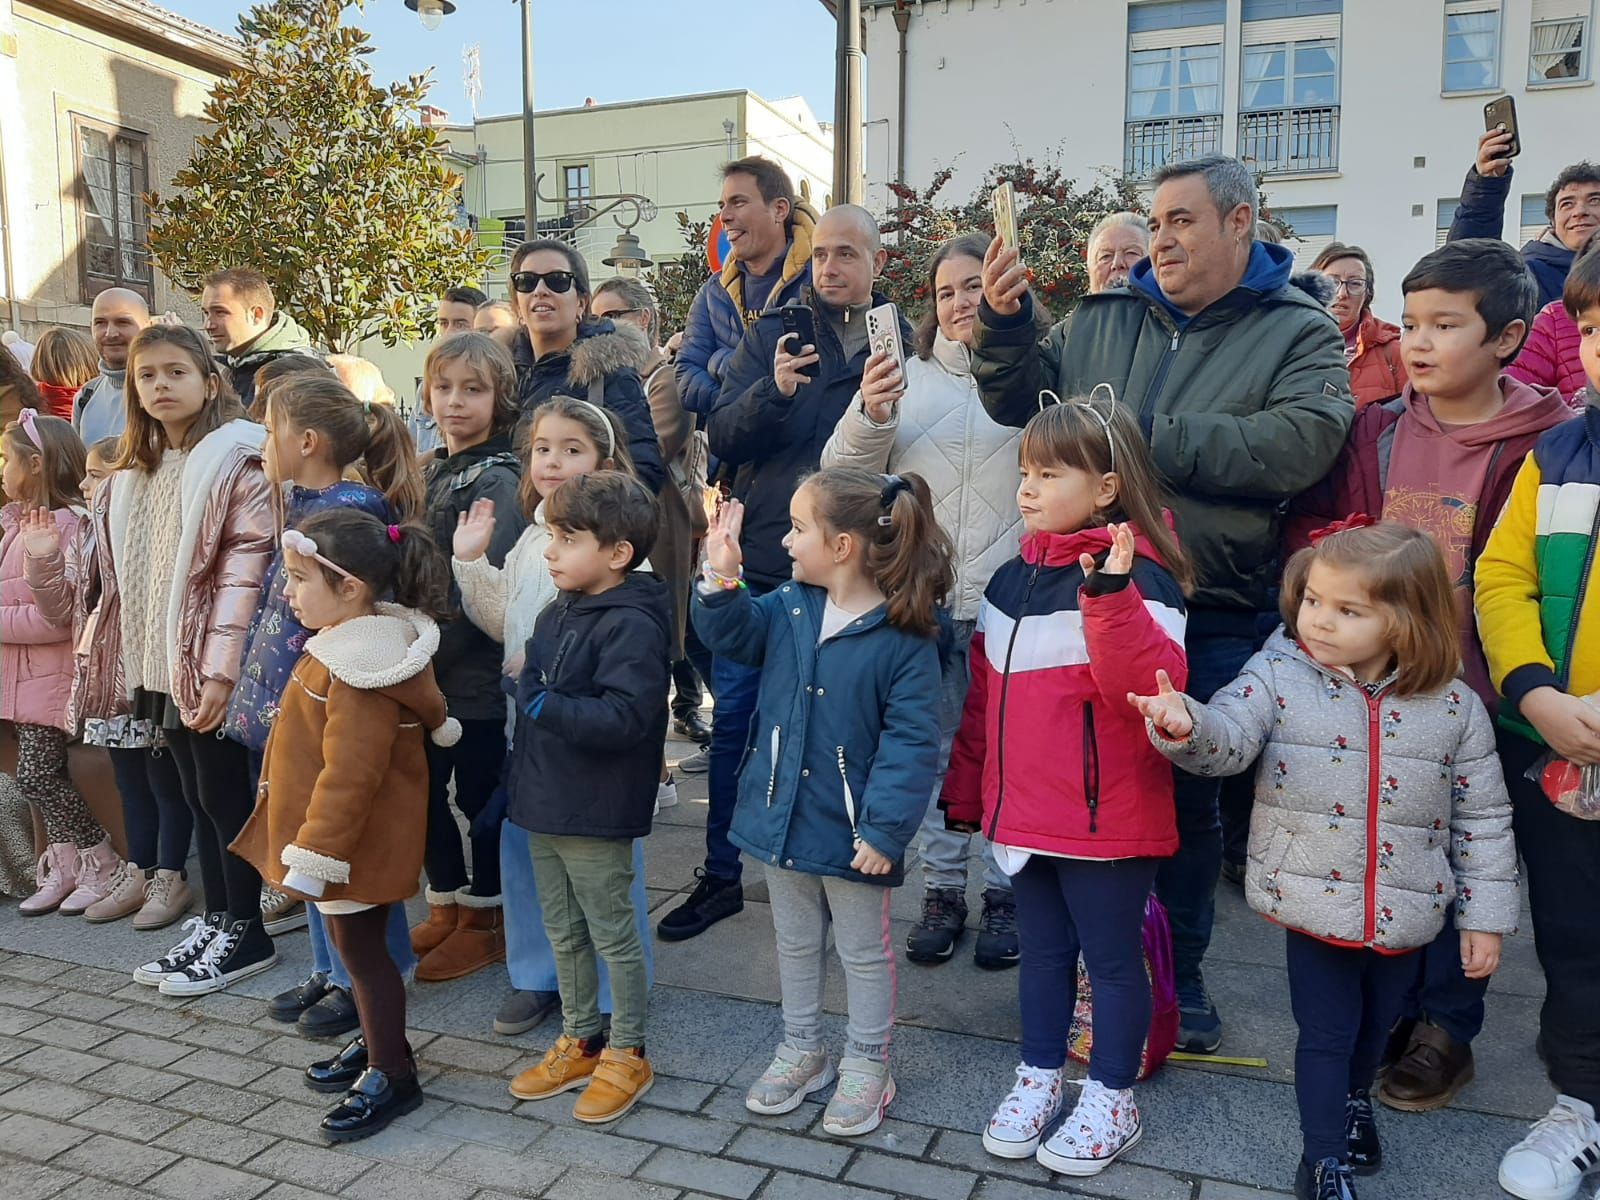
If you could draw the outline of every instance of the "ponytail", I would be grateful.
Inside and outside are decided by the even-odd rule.
[[[402,520],[416,519],[425,511],[425,488],[410,435],[392,406],[362,402],[330,372],[319,374],[302,373],[278,379],[269,392],[269,406],[274,421],[287,420],[294,429],[315,431],[324,439],[335,466],[342,470],[360,462],[363,480],[382,493]]]
[[[441,623],[450,619],[453,611],[449,601],[451,574],[445,556],[437,545],[429,528],[414,517],[387,528],[385,534],[392,540],[398,535],[399,562],[394,584],[395,602],[425,613]]]
[[[815,472],[802,483],[815,490],[817,515],[831,531],[852,534],[863,545],[862,566],[886,598],[889,624],[926,638],[939,632],[938,610],[954,583],[953,550],[949,537],[936,521],[929,485],[917,474],[882,476],[856,468],[839,467]]]
[[[414,443],[409,430],[392,405],[368,402],[364,406],[370,435],[362,456],[362,473],[369,484],[383,493],[387,501],[403,522],[411,522],[420,518],[426,510],[426,486],[419,467]]]

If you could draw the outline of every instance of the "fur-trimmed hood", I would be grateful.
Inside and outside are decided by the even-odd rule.
[[[573,384],[585,387],[617,370],[630,368],[642,375],[651,355],[651,347],[645,333],[626,323],[597,322],[589,327],[590,332],[581,332],[570,351],[569,379]]]
[[[433,619],[418,611],[390,603],[379,603],[374,614],[348,620],[317,633],[306,642],[305,651],[327,667],[331,675],[350,686],[368,690],[389,688],[409,680],[425,668],[438,648],[439,630]]]

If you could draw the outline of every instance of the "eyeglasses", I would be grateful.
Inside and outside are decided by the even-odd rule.
[[[619,309],[611,309],[603,312],[597,311],[593,315],[598,319],[609,319],[624,316],[640,314],[646,310],[638,308],[621,308]]]
[[[510,284],[516,292],[526,294],[534,292],[542,282],[551,293],[564,294],[571,290],[575,281],[574,273],[567,270],[555,270],[546,272],[522,271],[513,273],[510,277]]]
[[[1352,297],[1363,296],[1367,290],[1367,283],[1363,280],[1354,280],[1332,279],[1336,293],[1342,291]]]

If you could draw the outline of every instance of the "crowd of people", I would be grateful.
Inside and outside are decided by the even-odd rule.
[[[317,351],[257,271],[223,268],[204,281],[203,332],[152,316],[139,294],[114,288],[95,297],[90,334],[49,329],[23,365],[0,353],[0,717],[16,733],[15,783],[45,838],[21,912],[183,931],[132,976],[170,996],[207,995],[274,965],[284,932],[310,928],[306,979],[267,1002],[269,1016],[348,1044],[305,1069],[307,1087],[340,1097],[320,1125],[331,1141],[369,1136],[423,1101],[405,1029],[406,987],[503,967],[509,987],[493,1028],[520,1034],[560,1009],[561,1035],[508,1089],[528,1101],[577,1090],[576,1120],[615,1121],[647,1091],[652,939],[689,940],[743,909],[743,860],[765,876],[778,953],[784,1035],[745,1103],[778,1115],[825,1091],[824,1131],[870,1133],[894,1100],[895,963],[887,905],[915,848],[925,892],[904,956],[928,967],[950,960],[966,929],[969,862],[984,873],[974,961],[1018,973],[1021,1063],[981,1137],[987,1151],[1079,1178],[1101,1172],[1143,1136],[1136,1086],[1174,1050],[1216,1052],[1225,1027],[1203,979],[1220,879],[1284,930],[1303,1152],[1293,1175],[1300,1200],[1348,1200],[1384,1157],[1373,1100],[1407,1112],[1441,1109],[1471,1080],[1487,985],[1520,912],[1519,856],[1546,990],[1537,1038],[1557,1100],[1500,1162],[1499,1185],[1522,1200],[1568,1200],[1600,1159],[1600,958],[1573,896],[1600,882],[1600,433],[1600,166],[1574,164],[1549,187],[1547,233],[1518,252],[1496,238],[1510,181],[1504,136],[1483,138],[1449,241],[1403,273],[1398,328],[1378,318],[1375,264],[1357,245],[1330,244],[1305,274],[1259,212],[1251,171],[1222,155],[1177,162],[1156,174],[1149,214],[1109,213],[1087,239],[1088,295],[1059,323],[1036,300],[1019,250],[974,232],[939,245],[926,263],[926,311],[899,316],[903,362],[867,336],[885,254],[875,217],[850,203],[813,212],[777,164],[751,157],[724,166],[719,204],[731,254],[667,340],[651,290],[629,277],[595,284],[569,243],[529,240],[511,255],[509,303],[465,285],[447,290],[409,415],[370,362]],[[663,749],[669,725],[704,748],[675,767],[708,775],[706,856],[686,897],[649,928],[643,841],[677,786]],[[127,857],[120,856],[66,770],[70,742],[104,749],[118,784]],[[829,933],[848,984],[845,1043],[835,1054],[820,1023]],[[33,828],[11,808],[0,843],[33,857]],[[422,879],[428,915],[409,929],[404,907]]]

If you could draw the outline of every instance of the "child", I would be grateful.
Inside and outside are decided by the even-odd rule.
[[[24,560],[25,573],[36,603],[49,620],[71,626],[75,673],[66,718],[68,732],[80,732],[85,745],[104,747],[108,753],[121,802],[130,859],[118,865],[99,896],[82,911],[87,922],[104,923],[132,915],[135,930],[155,930],[174,923],[187,911],[192,899],[184,872],[193,830],[193,816],[184,801],[177,770],[155,722],[133,718],[124,688],[120,656],[96,654],[102,638],[115,635],[119,600],[107,567],[110,544],[98,533],[105,523],[111,488],[102,485],[116,459],[121,438],[110,437],[89,446],[81,490],[91,515],[78,523],[75,543],[67,550],[42,538]],[[76,898],[69,896],[63,907],[73,906]],[[69,558],[78,568],[69,574]]]
[[[505,957],[500,890],[498,823],[476,821],[497,785],[506,750],[506,710],[500,685],[502,646],[470,621],[457,616],[442,627],[435,669],[440,687],[464,729],[459,743],[449,748],[429,744],[429,833],[426,858],[428,919],[411,930],[412,945],[420,960],[415,977],[426,982],[458,978]],[[521,465],[512,448],[511,433],[518,420],[515,367],[506,351],[486,335],[460,332],[434,345],[424,361],[424,385],[444,443],[424,467],[428,523],[438,546],[450,547],[459,521],[479,499],[492,500],[499,515],[487,553],[490,563],[499,567],[524,526],[517,506]],[[479,829],[469,837],[472,865],[470,885],[458,827],[449,806],[452,776],[456,807]],[[452,608],[460,604],[460,592],[452,585]]]
[[[1355,1200],[1352,1171],[1376,1171],[1382,1154],[1367,1094],[1388,1032],[1417,971],[1414,951],[1432,942],[1453,905],[1463,972],[1470,978],[1488,977],[1498,965],[1501,935],[1516,928],[1516,847],[1490,720],[1481,701],[1460,679],[1451,580],[1433,538],[1402,525],[1359,516],[1319,534],[1287,564],[1280,603],[1284,624],[1208,706],[1176,691],[1163,673],[1156,694],[1127,697],[1148,719],[1151,742],[1182,768],[1205,776],[1242,773],[1264,758],[1256,783],[1245,890],[1250,906],[1285,927],[1290,1001],[1299,1030],[1294,1077],[1304,1146],[1295,1185],[1298,1200]]]
[[[4,466],[0,484],[11,500],[0,512],[0,720],[12,722],[17,740],[16,781],[44,826],[47,847],[37,865],[37,890],[20,904],[23,916],[38,916],[60,909],[77,916],[103,895],[121,861],[68,775],[66,714],[74,673],[71,618],[61,611],[47,615],[35,599],[25,577],[25,557],[49,553],[65,542],[75,547],[77,529],[84,516],[79,500],[85,453],[82,443],[67,421],[25,408],[0,437]],[[63,566],[67,576],[74,579],[80,566],[74,553]]]
[[[234,847],[276,886],[314,900],[350,973],[363,1035],[333,1058],[306,1068],[306,1083],[315,1090],[347,1093],[319,1124],[330,1142],[369,1137],[423,1101],[405,1032],[405,986],[384,939],[390,911],[415,892],[424,854],[426,798],[423,727],[435,743],[451,744],[459,734],[430,668],[439,633],[433,614],[445,612],[447,588],[442,561],[423,526],[389,524],[354,507],[325,509],[282,538],[288,602],[300,626],[314,631],[293,671],[269,735],[257,804]]]
[[[895,1090],[887,1061],[895,1000],[895,968],[888,913],[890,889],[902,883],[904,852],[919,828],[938,769],[939,620],[937,610],[953,581],[952,546],[936,521],[927,484],[918,476],[883,476],[852,468],[829,468],[807,477],[790,499],[791,529],[782,542],[793,563],[793,580],[756,599],[743,584],[739,542],[744,506],[729,501],[708,534],[704,580],[697,586],[693,617],[703,641],[713,652],[763,672],[730,837],[765,865],[778,948],[785,1034],[771,1064],[747,1093],[746,1107],[761,1114],[787,1113],[835,1080],[835,1071],[821,1040],[824,959],[830,922],[847,981],[847,1046],[824,1118],[824,1130],[839,1137],[867,1134],[878,1126]]]
[[[1537,1044],[1558,1094],[1553,1108],[1504,1157],[1499,1168],[1500,1187],[1525,1200],[1572,1197],[1590,1164],[1600,1161],[1600,1069],[1600,958],[1587,899],[1600,890],[1600,824],[1558,810],[1543,793],[1536,770],[1546,750],[1578,765],[1600,763],[1600,574],[1593,565],[1600,541],[1600,253],[1580,258],[1566,280],[1563,302],[1580,331],[1580,354],[1588,382],[1582,417],[1546,432],[1518,472],[1511,499],[1478,564],[1476,606],[1491,675],[1501,694],[1502,755],[1514,811],[1516,841],[1526,864],[1534,940],[1547,985]]]
[[[406,425],[389,407],[364,407],[329,372],[318,369],[258,382],[257,400],[262,404],[267,432],[264,467],[271,483],[288,489],[283,523],[291,529],[322,510],[350,507],[369,513],[386,524],[419,519],[423,509],[424,488]],[[253,781],[260,777],[266,742],[289,676],[311,634],[295,617],[286,597],[284,557],[280,549],[269,565],[264,588],[247,634],[240,680],[229,703],[226,734],[247,748]],[[329,945],[322,920],[296,899],[264,887],[262,906],[266,932],[275,934],[310,924],[314,971],[310,980],[271,999],[268,1014],[278,1020],[295,1021],[310,1036],[335,1036],[349,1032],[357,1023],[348,974]],[[415,968],[402,907],[391,909],[390,947],[403,974]],[[365,481],[346,479],[346,472],[358,463]]]
[[[1143,1136],[1133,1092],[1153,1003],[1143,957],[1142,921],[1159,862],[1178,850],[1170,766],[1145,744],[1139,720],[1123,704],[1128,691],[1149,689],[1159,669],[1186,678],[1184,588],[1192,583],[1191,569],[1161,511],[1158,478],[1135,418],[1123,407],[1079,400],[1046,408],[1027,423],[1020,446],[1022,480],[1017,495],[1025,530],[1021,555],[998,569],[987,589],[971,654],[973,676],[941,801],[951,825],[988,832],[999,866],[1013,878],[1023,952],[1019,983],[1024,1042],[1017,1080],[983,1133],[985,1149],[1003,1158],[1035,1157],[1051,1171],[1076,1176],[1096,1175]],[[1061,1110],[1065,1055],[1081,950],[1096,1000],[1091,1066],[1074,1111],[1044,1146],[1040,1136]],[[1018,639],[1024,621],[1037,632]]]
[[[176,996],[203,995],[270,968],[277,956],[260,918],[260,877],[251,865],[227,852],[253,807],[246,752],[240,744],[218,736],[240,665],[246,624],[255,607],[273,543],[272,490],[261,467],[262,427],[245,419],[204,338],[185,326],[156,324],[139,333],[129,349],[127,426],[110,486],[103,570],[116,581],[119,636],[102,636],[95,650],[103,669],[120,654],[133,716],[161,727],[195,825],[206,915],[186,921],[186,937],[166,954],[137,968],[134,980]]]
[[[1528,386],[1502,372],[1524,340],[1537,303],[1536,285],[1518,252],[1499,240],[1471,239],[1448,244],[1421,259],[1404,279],[1401,349],[1410,381],[1397,399],[1365,408],[1357,417],[1347,447],[1327,478],[1296,501],[1287,540],[1290,552],[1307,545],[1307,532],[1358,511],[1402,523],[1432,535],[1444,556],[1454,590],[1464,678],[1493,715],[1498,705],[1473,616],[1473,568],[1511,491],[1516,469],[1543,431],[1570,418],[1571,412],[1553,390]],[[1467,979],[1461,972],[1457,937],[1448,915],[1437,939],[1417,960],[1419,975],[1385,1057],[1391,1064],[1376,1095],[1386,1104],[1408,1112],[1443,1108],[1474,1076],[1471,1043],[1482,1028],[1487,978]]]
[[[636,840],[649,834],[667,718],[671,608],[665,586],[655,576],[634,570],[653,544],[660,523],[656,500],[640,482],[619,472],[603,471],[568,479],[544,503],[550,540],[543,554],[561,598],[542,612],[528,641],[517,690],[517,728],[507,787],[512,822],[527,834],[546,933],[554,950],[564,1032],[540,1063],[512,1081],[513,1096],[540,1100],[581,1086],[572,1115],[582,1123],[605,1123],[623,1116],[651,1086],[654,1077],[644,1050],[648,984],[633,891]],[[602,1031],[595,955],[609,970],[614,1005],[609,1037]]]
[[[634,474],[624,432],[615,415],[585,399],[557,396],[536,408],[526,427],[528,450],[520,488],[521,512],[529,522],[499,569],[486,558],[496,524],[492,500],[479,500],[461,518],[454,537],[453,571],[460,590],[463,612],[478,628],[503,645],[504,672],[513,679],[521,673],[525,647],[539,615],[559,594],[544,557],[551,536],[544,520],[544,502],[567,478],[604,469]],[[525,830],[515,828],[499,841],[507,965],[514,991],[496,1013],[494,1031],[509,1037],[535,1027],[558,1002],[555,960],[544,930]],[[635,844],[633,897],[649,971],[651,959],[642,839]],[[609,981],[601,962],[601,1013],[611,1011]]]

